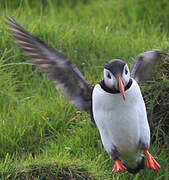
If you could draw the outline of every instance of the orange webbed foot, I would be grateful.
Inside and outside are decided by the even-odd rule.
[[[112,173],[115,173],[121,170],[122,171],[126,170],[127,168],[122,164],[121,163],[119,159],[116,159],[115,161],[115,165],[112,171]]]
[[[152,156],[149,152],[148,149],[145,149],[144,152],[146,156],[147,166],[149,169],[158,170],[160,169],[160,166],[157,162]]]

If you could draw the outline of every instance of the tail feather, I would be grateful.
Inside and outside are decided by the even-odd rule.
[[[127,171],[133,174],[139,173],[138,172],[142,169],[144,169],[144,156],[141,161],[138,165],[136,165],[138,166],[133,169],[126,166],[127,167]]]

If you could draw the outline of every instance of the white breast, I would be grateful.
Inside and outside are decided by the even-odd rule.
[[[147,135],[142,139],[150,140],[145,137],[149,137],[149,127],[147,122],[147,118],[145,106],[139,87],[135,80],[133,79],[132,86],[125,92],[126,100],[124,101],[120,93],[116,94],[107,93],[101,88],[99,84],[94,87],[92,101],[93,114],[95,121],[100,133],[102,142],[104,147],[106,151],[110,154],[113,146],[115,146],[122,159],[135,159],[138,154],[139,150],[139,144],[140,136],[142,136],[140,125],[141,123],[145,124],[145,131]]]

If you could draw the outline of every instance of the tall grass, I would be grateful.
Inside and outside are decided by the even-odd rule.
[[[167,0],[159,1],[130,0],[126,1],[112,1],[108,0],[102,1],[80,1],[74,0],[54,1],[50,0],[46,1],[6,1],[1,2],[0,9],[0,100],[0,175],[1,179],[74,179],[163,179],[167,180],[169,171],[168,160],[168,134],[164,133],[165,137],[162,142],[157,140],[161,137],[162,128],[159,123],[154,123],[153,119],[157,117],[153,116],[154,112],[156,96],[145,93],[146,103],[149,116],[149,121],[151,126],[153,143],[150,150],[162,167],[159,172],[154,172],[146,169],[138,174],[134,176],[126,172],[112,175],[113,162],[103,149],[97,129],[91,125],[90,118],[87,114],[78,112],[72,105],[68,104],[65,98],[55,89],[50,81],[40,72],[33,67],[22,55],[18,48],[13,42],[9,35],[5,21],[8,16],[12,16],[23,26],[28,30],[71,58],[89,82],[96,84],[102,77],[102,72],[104,64],[111,59],[120,58],[124,60],[131,66],[136,56],[141,52],[152,49],[160,49],[165,51],[169,51],[169,44],[168,31],[169,23],[168,19],[169,15],[169,4]],[[167,88],[162,91],[157,92],[159,97],[166,98],[162,95],[167,92],[168,81],[160,80],[158,87],[163,90],[161,83]],[[168,109],[162,116],[159,120],[167,122],[168,114]],[[146,84],[142,89],[146,89],[150,86]],[[157,87],[156,83],[151,87]]]

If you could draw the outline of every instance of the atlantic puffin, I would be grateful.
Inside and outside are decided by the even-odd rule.
[[[162,53],[160,50],[153,50],[145,52],[139,55],[134,63],[130,73],[128,65],[122,60],[118,59],[114,59],[110,61],[105,65],[103,73],[103,78],[99,83],[94,86],[87,82],[84,77],[75,65],[67,57],[60,53],[40,39],[32,35],[22,27],[10,16],[8,19],[8,27],[14,40],[25,56],[29,58],[35,65],[47,75],[54,85],[58,87],[68,100],[71,103],[80,110],[90,113],[92,121],[98,128],[103,146],[108,155],[116,162],[112,172],[115,173],[119,171],[127,170],[132,173],[136,173],[144,167],[144,156],[146,157],[147,167],[154,170],[159,170],[160,166],[148,151],[150,144],[150,130],[147,118],[147,114],[145,105],[138,83],[141,81],[151,80],[154,67],[159,61]]]

